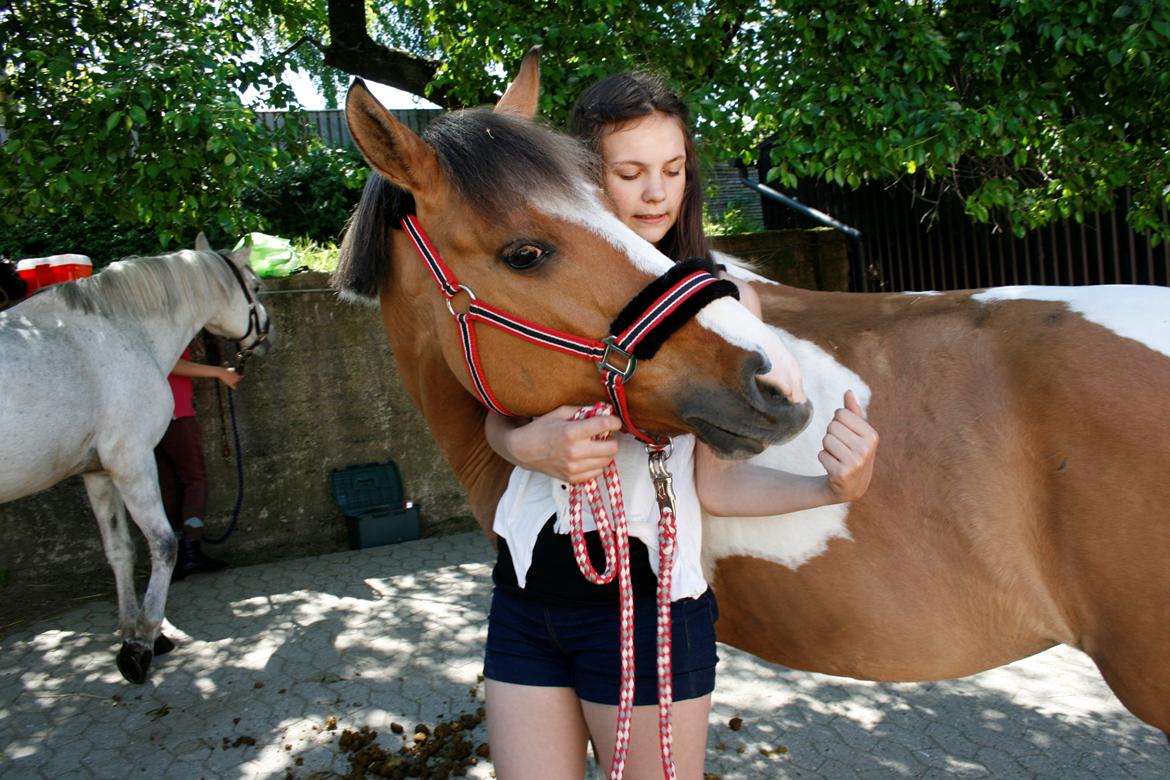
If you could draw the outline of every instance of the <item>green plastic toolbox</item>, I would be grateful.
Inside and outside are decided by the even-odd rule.
[[[406,541],[417,540],[420,536],[419,507],[405,498],[400,472],[394,460],[381,463],[357,464],[331,471],[330,479],[333,496],[346,521],[350,549],[359,549]]]

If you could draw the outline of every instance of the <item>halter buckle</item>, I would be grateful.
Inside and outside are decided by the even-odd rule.
[[[597,365],[598,371],[602,373],[611,372],[619,375],[627,383],[632,377],[636,368],[637,360],[633,354],[622,349],[614,343],[616,336],[611,334],[601,340],[606,346],[600,361]],[[624,367],[616,365],[611,361],[614,355],[620,356],[625,362]]]

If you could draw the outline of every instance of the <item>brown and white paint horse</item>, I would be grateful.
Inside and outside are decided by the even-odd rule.
[[[859,502],[771,518],[706,518],[703,554],[721,605],[719,639],[766,659],[796,668],[872,680],[917,681],[969,675],[1066,642],[1090,654],[1121,701],[1136,715],[1170,734],[1170,479],[1170,290],[1155,288],[1019,288],[960,293],[881,295],[819,293],[754,279],[769,329],[798,361],[814,412],[811,425],[789,443],[762,452],[759,461],[794,472],[818,473],[819,438],[845,389],[854,389],[883,438],[871,489]],[[377,297],[403,380],[468,494],[474,513],[487,530],[511,468],[485,444],[482,407],[471,392],[455,327],[434,282],[395,222],[411,205],[447,261],[478,295],[536,322],[578,334],[603,335],[611,316],[667,262],[606,215],[585,174],[573,179],[576,193],[548,180],[547,160],[525,160],[498,137],[519,127],[514,120],[492,124],[486,112],[468,112],[435,124],[425,143],[396,121],[360,85],[351,90],[347,106],[352,133],[375,170],[402,189],[373,176],[344,243],[338,285],[352,293]],[[769,434],[760,433],[759,352],[778,366],[788,359],[726,299],[711,304],[640,368],[630,387],[634,416],[644,428],[667,434],[690,429],[721,451],[739,455],[792,437],[800,416],[770,411],[781,424]],[[589,404],[605,397],[595,371],[585,363],[481,327],[480,347],[492,389],[519,414],[541,413],[562,404]],[[539,82],[532,55],[497,109],[532,116]],[[799,382],[787,368],[763,380],[776,407],[802,408]],[[520,274],[507,263],[518,244],[553,250],[540,266]],[[573,160],[575,152],[534,126],[522,141]],[[495,154],[498,167],[482,167]]]

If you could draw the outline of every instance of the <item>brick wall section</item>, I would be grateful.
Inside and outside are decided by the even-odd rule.
[[[747,260],[759,274],[782,283],[800,288],[836,291],[849,291],[849,267],[848,242],[842,233],[828,227],[810,230],[777,230],[749,234],[712,237],[712,244],[715,249]]]

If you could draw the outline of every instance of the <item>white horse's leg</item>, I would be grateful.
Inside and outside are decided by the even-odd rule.
[[[173,645],[160,634],[171,577],[177,555],[177,539],[166,517],[158,484],[157,469],[151,449],[145,449],[145,456],[134,458],[128,455],[117,458],[118,464],[107,464],[111,478],[134,522],[145,536],[151,556],[151,575],[137,620],[130,637],[124,637],[123,647],[118,656],[118,666],[124,677],[135,684],[144,682],[155,652],[166,652]]]
[[[151,556],[151,573],[147,589],[143,599],[137,635],[152,641],[157,636],[164,617],[166,600],[177,553],[177,538],[166,517],[157,480],[157,471],[151,455],[148,475],[142,475],[134,479],[115,479],[132,519],[145,536]]]
[[[119,614],[118,632],[123,641],[132,638],[139,618],[139,609],[133,577],[134,549],[130,538],[126,521],[126,512],[114,483],[105,472],[83,474],[84,484],[101,533],[105,553],[115,575]]]

